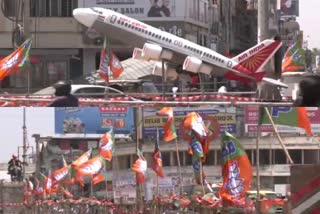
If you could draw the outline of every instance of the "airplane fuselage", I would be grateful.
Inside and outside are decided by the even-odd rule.
[[[243,77],[250,80],[261,81],[265,73],[262,69],[269,60],[280,47],[282,42],[271,40],[266,40],[246,51],[237,57],[230,59],[210,49],[156,28],[124,15],[108,9],[98,8],[78,8],[73,11],[73,14],[78,21],[88,27],[93,28],[97,31],[104,34],[109,38],[115,39],[130,46],[143,47],[143,56],[151,55],[155,52],[162,52],[161,50],[167,51],[176,56],[184,57],[183,67],[187,70],[196,73],[201,72],[210,74],[214,70],[215,74],[220,71],[226,72],[226,77],[230,79],[240,79],[237,77]],[[158,60],[166,57],[162,56],[154,55],[148,59],[153,59]],[[170,60],[174,60],[177,64],[181,63],[177,58],[170,58]],[[153,48],[147,43],[154,43]],[[232,75],[228,75],[231,71]]]
[[[121,37],[121,42],[131,45],[131,44],[142,46],[148,42],[152,42],[170,50],[176,51],[182,53],[187,56],[190,56],[198,58],[205,62],[227,69],[231,69],[236,63],[230,59],[208,48],[201,46],[190,41],[179,37],[146,24],[134,19],[118,13],[114,11],[105,9],[107,11],[107,15],[103,14],[99,14],[97,21],[93,24],[93,28],[108,36],[116,39]]]

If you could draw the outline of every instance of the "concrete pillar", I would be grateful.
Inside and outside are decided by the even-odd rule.
[[[96,70],[96,49],[84,49],[83,52],[83,75],[87,75]]]

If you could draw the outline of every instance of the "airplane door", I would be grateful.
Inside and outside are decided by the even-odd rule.
[[[116,15],[112,15],[110,19],[110,23],[114,24],[117,20],[117,16]]]

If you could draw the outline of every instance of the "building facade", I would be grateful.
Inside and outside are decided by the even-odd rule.
[[[164,1],[163,3],[168,9],[169,13],[164,17],[157,17],[157,14],[153,14],[149,12],[155,3],[149,0],[134,0],[130,1],[124,0],[119,1],[105,0],[50,0],[46,1],[38,0],[32,0],[30,3],[30,18],[26,25],[33,38],[33,43],[31,53],[31,63],[30,72],[20,72],[5,79],[0,86],[8,91],[12,90],[17,92],[21,91],[25,92],[29,82],[33,91],[52,84],[60,80],[77,79],[84,75],[96,70],[99,64],[101,47],[103,42],[102,36],[98,35],[93,35],[91,31],[87,29],[76,21],[72,16],[73,9],[81,7],[100,7],[109,8],[142,21],[178,36],[186,38],[205,46],[209,45],[208,40],[208,6],[208,2],[197,0],[177,1],[179,0]],[[5,57],[13,51],[13,44],[12,39],[17,37],[17,32],[21,34],[22,18],[19,14],[26,9],[18,6],[12,1],[3,0],[3,9],[0,13],[0,57]],[[110,41],[112,50],[116,53],[121,60],[131,57],[134,44],[131,47],[125,46],[117,41]],[[29,17],[24,16],[27,21]],[[16,31],[20,26],[20,30]]]
[[[220,126],[218,133],[210,133],[210,137],[214,136],[210,146],[210,150],[207,156],[207,160],[204,166],[205,173],[209,182],[213,183],[222,181],[221,174],[222,154],[220,146],[220,133],[226,130],[237,137],[245,149],[249,159],[253,166],[253,179],[252,188],[256,188],[256,168],[257,162],[256,131],[257,121],[255,121],[256,117],[256,113],[252,110],[245,108],[233,109],[235,108],[210,108],[200,108],[198,112],[214,125],[215,121],[210,119],[214,115]],[[46,173],[51,169],[57,169],[62,166],[61,157],[62,153],[69,163],[70,163],[90,148],[94,150],[96,155],[100,139],[103,133],[99,134],[82,133],[76,134],[63,134],[60,132],[53,136],[39,136],[36,140],[38,146],[37,153],[38,162],[37,168],[38,172]],[[261,129],[265,131],[259,142],[259,156],[261,189],[275,189],[275,185],[289,185],[290,165],[284,151],[273,132],[272,128],[266,125]],[[131,169],[130,169],[137,158],[135,132],[127,132],[127,134],[118,134],[116,129],[115,153],[112,162],[107,164],[107,179],[110,192],[118,188],[125,188],[118,183],[130,185],[135,182],[135,176]],[[319,126],[315,121],[319,119],[316,113],[320,110],[311,109],[308,114],[311,115],[312,125],[315,136],[311,138],[306,137],[302,134],[300,129],[289,127],[281,127],[280,132],[291,157],[295,165],[299,165],[320,164],[320,142],[317,136],[319,132]],[[153,160],[154,145],[157,140],[156,133],[162,125],[160,116],[153,115],[151,109],[145,109],[143,113],[143,138],[138,140],[148,164],[147,180],[146,184],[153,188],[156,182],[156,177],[151,168]],[[174,142],[162,142],[161,133],[159,138],[165,177],[161,180],[161,187],[163,192],[169,193],[173,192],[178,193],[179,189],[178,183],[176,182],[179,178],[177,156],[175,149]],[[188,147],[188,138],[181,127],[181,122],[183,118],[183,111],[188,111],[185,109],[180,109],[175,112],[175,119],[179,137],[178,140],[179,154],[182,170],[183,183],[185,191],[192,192],[194,188],[194,178],[192,166],[192,157],[187,153]],[[67,117],[71,120],[74,116],[70,112]],[[84,123],[85,119],[78,117]],[[89,131],[89,123],[87,127]]]

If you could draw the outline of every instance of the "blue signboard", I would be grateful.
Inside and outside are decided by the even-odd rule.
[[[95,134],[102,134],[108,131],[113,127],[115,134],[132,134],[134,127],[134,115],[132,107],[95,107],[97,108],[89,107],[85,108],[81,107],[82,108],[55,108],[55,130],[56,134],[78,133]]]
[[[176,107],[174,110],[175,125],[178,134],[181,134],[179,129],[184,119],[185,115],[193,111],[197,112],[205,119],[205,117],[213,117],[216,119],[211,123],[217,123],[220,127],[219,131],[221,136],[226,130],[230,133],[235,134],[237,130],[236,129],[236,109],[232,107],[228,108],[217,108],[219,107],[213,108],[202,107],[196,108],[185,108]],[[166,122],[166,116],[160,116],[156,114],[156,109],[144,109],[144,128],[143,132],[145,138],[155,138],[156,136],[157,130],[159,130],[160,138],[162,138],[163,134],[163,126]]]

